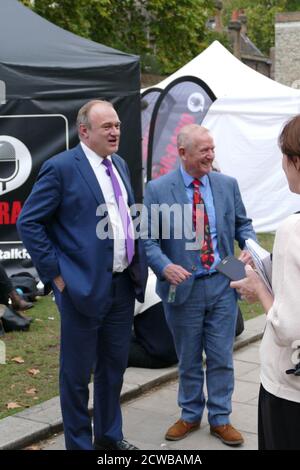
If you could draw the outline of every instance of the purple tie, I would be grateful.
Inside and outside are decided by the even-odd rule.
[[[132,232],[131,221],[129,216],[128,211],[127,205],[124,199],[120,185],[116,175],[113,170],[112,162],[108,158],[104,158],[102,163],[107,167],[106,173],[110,176],[115,196],[118,206],[123,228],[125,239],[126,248],[128,263],[130,264],[132,260],[134,253],[134,240]]]

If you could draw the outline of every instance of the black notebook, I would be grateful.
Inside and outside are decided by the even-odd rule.
[[[229,278],[233,281],[237,281],[242,279],[246,277],[245,268],[245,264],[233,256],[228,256],[222,260],[216,267],[216,270],[223,274]]]

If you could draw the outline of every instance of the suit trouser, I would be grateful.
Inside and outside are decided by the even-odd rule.
[[[170,303],[165,304],[166,319],[173,334],[176,349],[179,360],[179,382],[178,403],[182,410],[182,419],[189,422],[195,422],[201,420],[206,402],[203,389],[204,383],[203,358],[203,349],[206,356],[206,372],[208,421],[213,426],[228,424],[231,411],[231,398],[234,385],[233,362],[233,346],[237,314],[236,298],[234,290],[229,287],[229,281],[220,273],[213,276],[195,280],[189,297],[182,305],[174,306]]]
[[[134,309],[134,290],[129,276],[127,272],[113,278],[111,289],[111,306],[104,313],[99,305],[99,316],[89,317],[78,312],[74,306],[68,294],[67,288],[61,293],[55,288],[56,299],[61,315],[61,345],[60,368],[60,395],[66,445],[67,450],[93,450],[93,440],[91,422],[88,411],[88,400],[89,396],[88,387],[92,371],[94,371],[94,435],[95,441],[106,440],[111,442],[123,439],[122,428],[122,420],[120,404],[120,395],[123,382],[123,375],[127,364]]]

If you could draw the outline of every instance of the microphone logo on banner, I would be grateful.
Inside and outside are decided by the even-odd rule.
[[[4,135],[0,135],[0,195],[13,191],[25,183],[31,173],[32,165],[32,158],[30,152],[23,142],[13,137]]]

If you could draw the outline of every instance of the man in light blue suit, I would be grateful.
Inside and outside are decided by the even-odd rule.
[[[214,158],[214,142],[207,129],[198,125],[188,125],[180,130],[177,143],[181,164],[179,169],[148,183],[144,200],[145,207],[142,224],[144,244],[149,265],[157,275],[157,292],[163,301],[167,321],[174,338],[179,364],[179,383],[178,402],[181,409],[181,417],[167,432],[165,437],[169,440],[180,440],[199,427],[206,402],[211,433],[228,445],[241,445],[244,437],[230,424],[231,402],[234,382],[232,354],[237,314],[236,294],[229,286],[229,280],[214,268],[225,257],[234,253],[234,238],[243,250],[247,238],[256,238],[250,221],[247,217],[236,179],[211,171]],[[202,226],[206,235],[206,251],[195,236],[196,206],[196,195],[202,207]],[[206,355],[206,380],[208,393],[207,402],[204,394],[203,349]],[[246,263],[250,258],[247,252],[243,251],[240,259]]]
[[[18,230],[43,282],[52,286],[61,317],[60,394],[66,444],[68,450],[87,450],[98,449],[135,450],[134,446],[123,439],[120,394],[127,361],[133,318],[135,298],[142,302],[147,278],[147,268],[140,245],[129,237],[131,220],[128,209],[134,202],[127,164],[117,153],[120,135],[120,122],[117,114],[111,103],[93,99],[79,110],[77,121],[80,144],[76,147],[53,157],[44,163],[32,191],[23,208],[18,221]],[[88,385],[94,371],[94,444],[88,408]],[[125,218],[129,222],[127,234],[121,212],[121,201],[125,206]],[[114,186],[116,182],[120,194],[117,198]],[[106,226],[107,231],[100,230]]]

